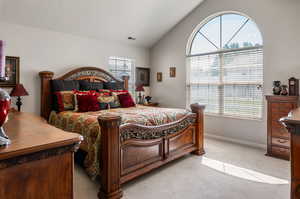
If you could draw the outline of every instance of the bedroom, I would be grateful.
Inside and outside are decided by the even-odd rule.
[[[235,14],[241,17],[237,30],[249,19],[245,27],[251,22],[256,25],[255,33],[259,32],[262,39],[256,39],[257,47],[255,56],[261,56],[263,61],[260,65],[263,75],[259,77],[260,93],[259,113],[250,116],[258,118],[244,118],[240,115],[227,116],[213,115],[208,112],[213,108],[206,107],[204,122],[204,147],[206,154],[202,156],[187,155],[145,175],[122,185],[124,198],[274,198],[289,198],[291,181],[290,161],[265,156],[268,146],[268,105],[264,95],[272,95],[273,81],[277,80],[287,85],[290,77],[300,78],[298,55],[300,29],[298,23],[300,3],[295,0],[267,0],[263,1],[227,0],[221,2],[216,0],[192,0],[184,3],[178,0],[156,1],[98,1],[94,0],[73,2],[69,0],[40,2],[36,0],[23,1],[11,0],[0,0],[0,40],[4,41],[4,54],[8,56],[19,57],[19,82],[23,84],[29,95],[22,97],[22,112],[29,112],[39,117],[41,110],[41,82],[39,71],[52,71],[55,79],[77,68],[90,66],[113,72],[114,62],[117,58],[131,68],[128,86],[135,92],[135,68],[150,68],[150,86],[144,86],[142,95],[152,97],[152,102],[158,102],[160,107],[185,109],[189,107],[188,82],[190,76],[188,60],[196,54],[190,54],[191,42],[198,31],[212,20],[220,21],[221,15]],[[90,179],[83,168],[76,163],[74,173],[74,198],[97,198],[99,182]],[[218,104],[214,104],[215,99],[209,101],[203,93],[199,102],[222,110],[226,102],[219,97]],[[259,175],[265,182],[253,179],[244,173]],[[210,41],[215,44],[218,37],[208,34]],[[199,53],[210,53],[211,49],[203,49],[200,44]],[[220,96],[225,94],[221,89],[211,92]],[[12,97],[12,107],[16,108],[16,97]],[[140,91],[136,91],[133,98],[137,101]],[[170,68],[175,68],[175,74],[170,75]],[[220,171],[219,167],[228,167],[226,171]],[[260,47],[264,50],[261,54],[257,53]],[[7,88],[9,94],[12,88]]]

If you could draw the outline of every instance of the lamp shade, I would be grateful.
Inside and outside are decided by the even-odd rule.
[[[17,84],[13,89],[10,94],[10,96],[27,96],[29,95],[25,88],[24,88],[23,84]]]
[[[145,91],[143,87],[143,85],[140,85],[136,87],[136,91],[138,92],[142,92]]]

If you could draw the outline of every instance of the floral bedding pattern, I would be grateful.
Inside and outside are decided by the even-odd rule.
[[[85,159],[84,164],[86,168],[87,173],[94,179],[99,175],[99,171],[98,150],[100,146],[100,139],[101,137],[99,125],[97,119],[99,115],[108,113],[120,115],[122,119],[120,124],[132,123],[144,125],[149,126],[153,126],[160,125],[168,123],[179,120],[189,113],[187,110],[181,109],[157,108],[153,107],[149,107],[137,105],[136,107],[126,108],[119,108],[99,111],[93,112],[83,112],[65,111],[58,113],[52,111],[49,118],[49,123],[61,129],[66,131],[78,133],[83,135],[84,139],[87,144],[88,148],[88,153]]]

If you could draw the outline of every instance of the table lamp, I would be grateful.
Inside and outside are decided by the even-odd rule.
[[[17,84],[12,91],[11,90],[10,96],[15,96],[17,97],[17,101],[16,104],[18,108],[19,113],[20,112],[22,104],[21,100],[21,96],[27,96],[29,95],[25,88],[24,88],[23,84]]]
[[[135,91],[138,92],[139,92],[138,99],[138,104],[143,104],[142,99],[141,91],[142,92],[144,92],[145,91],[143,87],[143,85],[138,85],[140,86],[137,86]]]

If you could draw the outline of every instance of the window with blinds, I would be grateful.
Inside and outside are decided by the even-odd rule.
[[[191,45],[190,52],[187,58],[188,68],[187,82],[188,104],[197,102],[206,105],[206,112],[212,114],[241,118],[245,118],[258,119],[262,118],[263,100],[263,52],[262,39],[259,31],[256,26],[249,18],[235,14],[223,14],[214,18],[204,25],[200,29],[196,34]]]
[[[133,95],[135,94],[135,66],[134,61],[133,59],[117,57],[109,57],[109,71],[116,77],[122,80],[123,76],[128,76],[129,78],[129,89],[128,87],[129,92]]]

